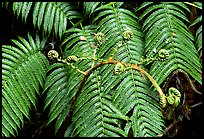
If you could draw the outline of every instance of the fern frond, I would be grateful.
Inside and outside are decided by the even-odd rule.
[[[8,9],[9,3],[10,2],[1,2],[1,7],[4,7]]]
[[[100,78],[97,72],[96,72],[89,77],[80,95],[77,100],[73,116],[72,124],[76,126],[74,128],[70,135],[74,136],[127,136],[127,132],[126,134],[121,128],[120,130],[120,124],[118,120],[116,119],[121,119],[128,120],[129,118],[121,113],[111,102],[106,100],[107,99],[102,96],[106,96],[105,95],[100,88],[101,88],[100,83]]]
[[[68,115],[70,107],[70,101],[75,95],[78,89],[80,81],[81,80],[83,76],[78,72],[74,69],[71,68],[66,65],[60,64],[59,63],[51,66],[49,70],[56,69],[47,77],[46,82],[44,88],[44,93],[46,90],[47,94],[45,104],[45,108],[49,106],[50,106],[50,108],[48,124],[52,121],[57,118],[57,120],[55,126],[55,132],[57,132],[65,118]],[[92,34],[94,26],[89,26],[82,29],[73,28],[66,31],[71,34],[65,38],[62,43],[62,45],[64,49],[62,56],[63,59],[67,58],[70,55],[79,55],[79,57],[88,56],[92,56],[93,54],[93,50],[91,47],[92,44],[94,44],[94,39]],[[83,61],[79,61],[74,64],[74,66],[80,67],[80,70],[86,71],[90,68],[92,63],[89,61],[85,60]],[[86,41],[82,40],[80,40],[80,36],[86,37]]]
[[[197,29],[195,37],[196,41],[196,45],[195,43],[196,48],[199,53],[199,58],[203,57],[202,56],[202,25],[199,25],[201,26]],[[191,26],[195,26],[197,24],[202,22],[202,15],[198,17],[189,27],[190,29]]]
[[[166,3],[167,2],[158,4],[152,6],[148,5],[149,6],[141,15],[140,19],[144,19],[143,27],[146,35],[145,40],[146,44],[145,45],[146,50],[145,53],[148,58],[155,56],[160,49],[165,49],[169,52],[170,56],[168,60],[164,61],[158,61],[154,62],[150,69],[150,73],[155,80],[156,80],[159,85],[168,77],[168,75],[176,69],[182,69],[186,71],[195,79],[200,83],[202,83],[201,79],[201,65],[200,61],[198,57],[198,53],[193,43],[194,38],[188,29],[185,23],[189,23],[188,19],[187,19],[184,11],[189,11],[186,5],[180,2]],[[156,49],[156,54],[155,52]]]
[[[199,53],[199,58],[203,57],[202,56],[202,25],[201,25],[196,32],[196,44],[195,44],[197,49],[200,54]]]
[[[22,20],[25,24],[26,23],[28,14],[29,14],[31,7],[33,3],[34,2],[14,2],[13,5],[13,9],[14,13],[17,17],[18,20],[19,17],[21,13],[22,16]]]
[[[133,125],[136,120],[142,122],[132,127],[135,132],[134,132],[133,136],[141,136],[144,134],[148,134],[149,136],[153,136],[162,132],[163,124],[162,115],[160,111],[160,107],[154,98],[157,96],[148,91],[150,83],[141,76],[141,74],[133,70],[120,74],[119,77],[115,76],[112,71],[113,67],[111,66],[105,66],[100,70],[102,81],[103,91],[111,95],[113,105],[121,111],[121,113],[125,115],[129,113],[131,110],[138,109],[145,112],[150,115],[154,116],[157,122],[157,124],[150,120],[145,118],[147,117],[138,110],[136,118],[131,120]],[[100,7],[97,10],[101,12],[95,17],[94,21],[98,26],[97,31],[105,34],[106,38],[105,42],[100,46],[98,53],[99,57],[104,57],[109,58],[113,53],[113,59],[129,63],[139,63],[144,53],[143,35],[141,31],[141,25],[137,21],[137,16],[131,12],[127,10],[121,8],[117,8],[105,5]],[[133,37],[129,41],[125,40],[123,35],[126,30],[132,31]],[[151,131],[144,128],[139,128],[143,123],[145,127],[152,126],[157,130]],[[140,121],[141,117],[143,117],[144,121]],[[143,106],[141,101],[147,105]],[[141,130],[136,131],[137,128]],[[116,49],[116,51],[113,50]]]
[[[34,2],[36,3],[30,2],[14,2],[13,5],[13,12],[17,17],[18,19],[21,14],[23,22],[26,23],[28,14],[32,9],[33,13],[33,24],[36,29],[37,27],[39,31],[42,27],[44,33],[47,35],[48,35],[52,32],[50,31],[54,31],[56,37],[62,38],[61,37],[66,29],[67,27],[67,20],[71,21],[72,19],[77,18],[81,18],[81,16],[79,12],[77,12],[76,7],[73,3],[67,2]]]
[[[97,7],[99,6],[100,2],[84,2],[83,5],[84,10],[84,14],[88,16],[88,17],[92,17],[91,16],[94,12]]]
[[[3,134],[6,136],[10,136],[11,133],[15,137],[18,132],[18,128],[22,128],[24,123],[23,119],[23,115],[29,119],[30,119],[29,111],[32,105],[35,107],[37,102],[36,93],[40,94],[39,93],[39,84],[42,85],[45,77],[46,71],[47,65],[48,67],[48,62],[45,57],[40,51],[44,46],[39,44],[39,42],[35,42],[29,34],[28,35],[29,41],[19,36],[19,41],[15,40],[11,40],[16,44],[14,46],[4,45],[2,47],[2,57],[3,55],[2,62],[2,93],[5,100],[3,104],[3,109],[4,107],[5,112],[2,116],[3,121],[8,121],[3,123],[2,129],[4,132]],[[11,119],[15,122],[9,122],[8,119]],[[12,128],[7,128],[12,125]]]
[[[49,115],[48,123],[46,124],[48,124],[54,120],[55,118],[59,117],[60,113],[64,110],[63,109],[69,105],[69,100],[70,102],[68,91],[68,87],[67,89],[68,83],[68,70],[65,66],[65,65],[61,63],[56,63],[58,64],[54,64],[49,67],[48,72],[52,71],[49,76],[47,76],[44,87],[43,92],[47,92],[46,95],[45,104],[44,109],[45,109],[50,105]],[[60,120],[57,120],[57,123],[62,123],[62,122],[64,119]],[[66,100],[67,101],[61,101],[64,97]],[[60,125],[56,128],[57,131],[60,126]],[[65,111],[64,111],[65,113],[67,112]]]

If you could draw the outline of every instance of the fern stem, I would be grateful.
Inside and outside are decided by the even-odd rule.
[[[155,87],[159,93],[160,97],[165,97],[165,96],[161,89],[154,79],[153,78],[152,76],[135,64],[128,64],[124,62],[117,61],[112,59],[112,57],[109,58],[109,59],[103,62],[101,62],[97,64],[93,67],[91,67],[88,71],[84,73],[85,76],[83,78],[80,82],[80,85],[77,92],[72,101],[71,106],[70,113],[68,119],[70,119],[71,118],[73,114],[73,110],[75,106],[76,101],[86,81],[93,71],[98,68],[104,65],[109,64],[115,64],[119,63],[123,64],[127,67],[134,67],[132,68],[141,72],[141,73],[146,75]]]
[[[198,8],[202,10],[202,7],[200,7],[192,3],[188,2],[184,2],[184,3],[192,6]]]
[[[194,91],[198,94],[202,95],[202,93],[197,90],[193,84],[190,78],[186,72],[181,69],[178,69],[178,71],[182,72],[186,77],[189,82],[192,89]]]
[[[144,70],[135,64],[127,64],[123,62],[120,62],[121,63],[127,66],[128,67],[132,67],[136,70],[140,71],[142,74],[146,75],[155,87],[159,93],[160,96],[164,96],[164,94],[161,89],[157,83],[150,74],[149,74]],[[103,63],[110,64],[115,64],[119,63],[119,61],[116,61],[111,58],[109,58],[107,62],[105,62]]]
[[[81,24],[86,18],[85,16],[84,18],[83,18],[80,20],[75,24],[71,23],[74,25],[70,28],[75,28]]]
[[[159,93],[160,98],[161,97],[164,97],[165,96],[161,88],[160,87],[150,74],[149,74],[144,70],[135,64],[129,64],[122,62],[120,62],[121,64],[123,64],[127,67],[132,67],[136,70],[140,71],[140,72],[148,77],[148,78],[152,83]],[[105,64],[115,64],[119,63],[119,62],[119,61],[113,60],[111,56],[107,61],[103,62],[102,62],[98,64],[92,68],[87,72],[86,71],[86,76],[89,76],[92,71],[101,66]]]
[[[150,74],[149,74],[144,70],[142,69],[138,66],[134,64],[131,65],[135,68],[133,69],[135,69],[141,72],[141,73],[146,75],[155,87],[159,93],[160,97],[161,95],[162,97],[163,93],[161,89],[157,83]]]

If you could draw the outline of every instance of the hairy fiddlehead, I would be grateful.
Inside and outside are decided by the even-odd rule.
[[[160,51],[159,49],[158,56],[158,60],[163,61],[168,59],[169,58],[169,54],[167,50],[165,49],[161,49]]]
[[[124,40],[127,41],[131,40],[132,39],[134,35],[132,31],[133,30],[127,29],[129,30],[124,31],[122,35]]]
[[[99,32],[100,33],[94,34],[96,36],[94,37],[97,44],[100,45],[105,41],[105,35],[103,33]]]
[[[70,63],[79,61],[79,58],[77,56],[73,55],[74,56],[68,56],[66,59],[67,62]]]
[[[165,49],[161,49],[161,51],[160,49],[158,53],[155,57],[145,58],[147,59],[142,59],[140,63],[139,64],[147,65],[154,61],[163,61],[168,59],[170,55],[169,54],[167,50]]]
[[[114,72],[116,75],[124,71],[125,69],[124,65],[123,64],[119,62],[119,63],[116,64],[114,68]]]
[[[58,52],[54,50],[50,50],[48,53],[48,57],[49,59],[58,58],[59,56]]]
[[[180,92],[175,88],[174,87],[170,87],[168,91],[168,93],[165,97],[164,93],[161,97],[160,95],[160,103],[164,109],[165,105],[166,107],[167,101],[170,105],[174,105],[172,106],[177,107],[179,105],[181,96]]]
[[[74,56],[69,56],[65,59],[61,59],[61,58],[62,57],[58,58],[59,56],[58,52],[54,50],[50,50],[48,53],[49,60],[50,59],[56,58],[58,62],[59,61],[60,61],[68,65],[69,66],[70,66],[74,69],[75,69],[79,72],[85,75],[86,73],[85,72],[80,70],[79,68],[74,66],[72,63],[72,62],[76,62],[80,59],[77,58],[77,56],[72,55]]]
[[[172,87],[170,89],[169,87],[167,99],[168,103],[176,107],[179,105],[181,96],[180,92],[176,89],[176,88]]]

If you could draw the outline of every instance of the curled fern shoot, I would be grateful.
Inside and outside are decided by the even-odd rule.
[[[147,59],[141,59],[141,63],[140,61],[139,65],[144,64],[142,65],[147,65],[153,62],[159,60],[157,61],[162,61],[166,60],[170,57],[169,52],[165,49],[161,49],[155,57],[145,58]]]
[[[51,59],[56,58],[58,62],[59,61],[60,61],[68,65],[69,66],[70,66],[74,69],[75,69],[79,72],[85,75],[86,74],[83,70],[82,72],[78,67],[75,67],[74,64],[73,66],[71,62],[74,61],[72,62],[76,62],[80,59],[77,58],[77,56],[72,55],[74,56],[69,56],[65,59],[61,59],[61,58],[62,57],[58,58],[59,56],[58,52],[54,50],[50,50],[48,53],[48,58]]]
[[[158,60],[163,61],[163,60],[167,60],[169,58],[169,54],[167,50],[165,49],[161,49],[158,53]]]
[[[114,68],[114,72],[116,75],[124,71],[125,69],[124,65],[123,64],[119,62],[119,63],[116,64]]]
[[[124,40],[127,41],[131,40],[132,39],[134,35],[132,31],[133,30],[127,29],[129,30],[124,31],[122,35]]]
[[[168,103],[176,107],[179,105],[181,96],[180,92],[176,89],[176,88],[172,87],[170,89],[169,87],[167,99]]]
[[[48,57],[49,59],[58,58],[59,56],[58,52],[54,50],[50,50],[48,53]]]
[[[99,46],[100,45],[105,41],[105,35],[103,33],[99,32],[99,33],[93,35],[95,35],[94,39],[95,37],[95,40]]]

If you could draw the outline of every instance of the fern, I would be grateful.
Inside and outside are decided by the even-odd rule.
[[[103,22],[107,19],[105,18],[99,23],[100,30],[101,31],[109,25],[114,25],[111,30],[109,26],[110,31],[108,31],[107,35],[107,39],[115,43],[111,43],[110,44],[108,40],[104,45],[105,46],[111,48],[115,45],[116,47],[118,42],[122,41],[122,46],[119,47],[113,58],[122,61],[130,63],[139,63],[139,62],[144,52],[143,35],[141,31],[141,27],[136,21],[137,17],[132,13],[126,10],[121,8],[116,9],[112,8],[108,8],[113,10],[111,15],[111,11],[108,17],[116,20],[109,20],[110,22]],[[150,130],[144,130],[138,131],[137,129],[142,125],[136,124],[134,120],[140,121],[141,117],[145,116],[139,112],[144,110],[148,114],[153,115],[162,121],[159,116],[160,114],[157,103],[152,99],[148,99],[148,95],[150,98],[152,97],[152,93],[145,89],[149,87],[149,82],[145,81],[141,74],[131,70],[131,71],[122,75],[121,81],[115,91],[115,95],[113,97],[113,103],[121,110],[123,114],[127,114],[130,110],[138,108],[139,111],[134,116],[136,119],[132,120],[133,130],[133,136],[140,136],[146,134],[152,135],[151,134]],[[129,29],[133,31],[134,37],[128,42],[124,41],[122,33]],[[157,124],[150,122],[147,118],[146,122],[145,119],[143,122],[154,127],[160,129],[154,132],[159,133],[162,131],[160,125],[161,124]],[[106,85],[109,89],[113,88],[115,84],[111,82],[114,80],[107,80],[109,78],[105,77],[107,82],[106,84],[112,84],[112,86]],[[143,105],[141,105],[140,101],[144,101],[148,103],[148,107]],[[116,35],[113,35],[108,38],[108,33]],[[104,55],[107,51],[103,51]],[[108,92],[110,90],[105,90]],[[100,24],[101,23],[106,23],[104,24]],[[129,102],[127,106],[127,102]],[[110,73],[109,77],[111,76]]]
[[[27,41],[23,38],[19,37],[19,41],[15,40],[12,40],[16,47],[8,45],[2,45],[2,57],[3,55],[2,64],[2,89],[3,99],[2,103],[3,107],[2,126],[2,132],[3,136],[8,136],[11,134],[15,136],[18,132],[18,129],[23,127],[24,123],[23,116],[30,119],[29,110],[31,109],[31,105],[36,106],[37,101],[36,94],[40,95],[39,89],[39,85],[42,86],[45,78],[46,70],[48,63],[44,55],[39,51],[45,46],[45,40],[40,42],[38,35],[35,42],[32,37],[28,34],[29,41]]]
[[[158,105],[146,88],[151,84],[143,79],[139,73],[132,70],[126,74],[122,74],[119,78],[112,73],[113,66],[104,66],[93,73],[88,79],[78,99],[77,100],[72,123],[67,130],[66,134],[70,136],[126,136],[131,127],[131,122],[125,121],[125,128],[121,130],[122,120],[132,117],[132,127],[134,132],[134,136],[142,136],[140,135],[151,136],[161,133],[163,125]],[[106,39],[104,43],[102,43],[97,54],[99,58],[110,57],[111,53],[115,53],[113,58],[122,61],[132,63],[138,63],[142,55],[142,48],[144,50],[142,39],[143,38],[140,25],[136,21],[137,17],[132,13],[124,9],[105,5],[98,8],[95,12],[100,10],[99,14],[94,18],[94,24],[104,16],[103,20],[96,24],[98,26],[97,31],[106,34]],[[134,36],[131,41],[127,42],[123,39],[123,34],[127,28],[133,31]],[[134,109],[138,109],[134,116],[126,115],[129,111]],[[155,118],[155,122],[148,119],[147,115],[153,115]],[[137,130],[142,124],[143,122],[145,130]],[[155,130],[147,129],[151,126],[153,126]],[[141,102],[147,102],[146,106],[142,105]],[[123,46],[118,46],[121,42]],[[116,52],[114,50],[118,45]],[[113,108],[118,111],[112,111]],[[107,117],[107,115],[112,115],[111,117]],[[138,120],[140,123],[134,123]],[[143,114],[142,111],[146,111]]]
[[[44,90],[48,91],[46,99],[46,103],[45,108],[50,104],[51,104],[49,123],[57,117],[58,117],[55,128],[57,132],[63,121],[67,115],[70,108],[69,106],[70,104],[70,100],[73,98],[77,91],[78,86],[79,88],[79,83],[82,78],[82,75],[75,70],[70,68],[64,68],[60,67],[60,68],[55,70],[54,72],[50,74],[46,80],[45,86]],[[91,46],[93,42],[93,37],[91,34],[93,26],[89,26],[91,27],[86,27],[82,30],[74,28],[71,29],[66,32],[68,33],[72,33],[71,35],[66,38],[62,44],[66,44],[66,46],[64,49],[64,54],[61,55],[65,58],[69,55],[87,54],[91,54],[93,50],[92,50]],[[87,70],[91,67],[91,63],[89,61],[85,61],[81,62],[81,61],[75,64],[80,67],[83,67],[81,70]],[[79,37],[82,36],[87,37],[87,41],[80,41]],[[48,86],[52,86],[49,90],[46,90],[50,87]],[[52,111],[56,109],[60,111]],[[75,44],[74,46],[71,44]],[[52,85],[55,83],[53,87]],[[58,88],[57,92],[56,88]]]
[[[201,26],[197,29],[195,38],[196,40],[196,44],[195,45],[197,50],[200,54],[199,53],[199,58],[203,57],[202,56],[202,25],[199,25]],[[194,26],[202,21],[202,15],[198,17],[189,27]]]
[[[51,66],[50,67],[48,71],[55,69],[46,79],[44,87],[45,88],[43,89],[48,91],[46,95],[47,95],[45,101],[45,105],[44,109],[48,107],[47,106],[51,104],[49,114],[49,119],[47,124],[48,124],[53,121],[57,116],[58,118],[58,119],[62,118],[60,114],[65,106],[66,103],[61,103],[61,101],[64,97],[65,98],[67,103],[69,102],[69,100],[67,92],[68,91],[67,84],[68,86],[67,77],[67,70],[63,65],[63,64],[58,63],[60,64],[55,64]],[[59,120],[57,120],[56,127],[56,131],[57,131],[59,127],[64,119]],[[62,112],[64,112],[64,113],[68,112],[68,110]]]
[[[45,35],[49,35],[53,29],[55,36],[61,38],[64,32],[67,28],[67,21],[68,19],[71,23],[71,20],[77,18],[81,18],[81,16],[76,10],[78,9],[74,8],[75,5],[69,2],[34,2],[36,3],[30,2],[14,2],[13,5],[13,11],[17,18],[19,18],[20,15],[22,15],[22,19],[26,24],[28,15],[31,10],[33,11],[33,22],[34,28],[38,28],[39,31],[42,28]],[[34,5],[33,6],[33,7],[30,6]]]
[[[169,51],[170,55],[169,59],[163,62],[155,61],[151,67],[150,73],[156,81],[160,84],[167,78],[170,73],[176,69],[182,69],[186,71],[195,79],[200,83],[202,83],[201,78],[201,66],[200,61],[198,57],[198,52],[195,48],[193,43],[194,39],[191,33],[189,32],[187,27],[184,22],[190,23],[189,22],[185,15],[184,11],[190,12],[188,8],[185,4],[176,2],[170,3],[163,3],[157,4],[151,5],[153,6],[148,5],[149,7],[141,14],[140,19],[144,20],[143,28],[146,34],[145,39],[146,57],[155,57],[154,49],[158,52],[161,49],[165,49]]]
[[[202,16],[198,17],[193,23],[189,22],[187,15],[191,12],[187,6],[191,5],[200,9],[202,8],[201,3],[175,2],[161,2],[157,3],[149,2],[131,4],[122,2],[85,2],[81,3],[61,2],[3,2],[2,7],[10,9],[9,4],[11,3],[12,11],[18,20],[25,24],[32,20],[34,31],[37,30],[41,34],[36,36],[35,40],[28,32],[28,38],[18,37],[18,40],[11,40],[14,45],[2,45],[2,137],[18,136],[19,132],[24,126],[25,118],[31,121],[32,117],[30,114],[31,109],[38,113],[38,98],[44,99],[44,112],[48,111],[47,115],[46,124],[51,126],[55,125],[55,135],[62,134],[66,137],[125,137],[129,136],[140,137],[163,135],[166,124],[164,119],[163,110],[159,104],[163,102],[163,97],[159,98],[153,87],[154,84],[160,95],[163,91],[157,84],[161,85],[165,82],[169,82],[167,79],[175,70],[182,71],[194,78],[198,83],[202,84],[201,78],[202,36],[202,24],[201,26]],[[58,41],[50,48],[45,46],[48,42],[47,40]],[[194,25],[197,30],[194,36],[190,33],[189,28]],[[162,58],[160,55],[161,51],[168,57]],[[39,132],[38,128],[35,133]],[[154,79],[150,79],[151,75]],[[135,8],[134,13],[132,8]],[[42,129],[44,125],[39,128]]]
[[[84,6],[84,10],[83,10],[85,15],[89,16],[90,18],[91,16],[95,10],[100,4],[100,2],[85,2],[82,4],[84,4],[83,8]]]

